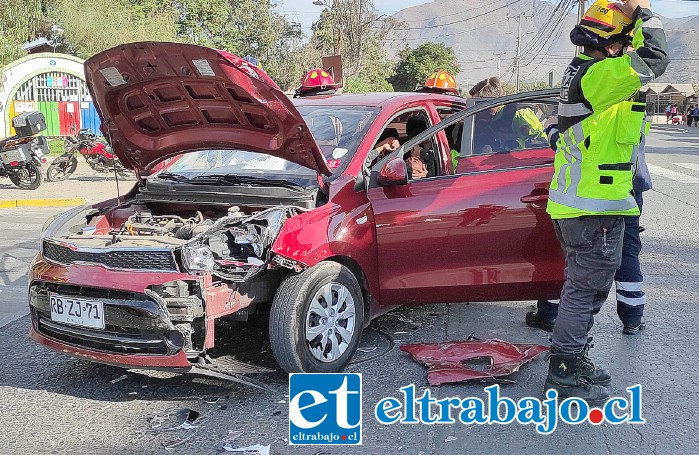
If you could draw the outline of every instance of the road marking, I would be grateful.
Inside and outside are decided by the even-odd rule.
[[[682,173],[674,171],[649,163],[647,163],[647,167],[652,174],[666,178],[675,181],[682,183],[686,183],[699,184],[699,178]]]
[[[0,200],[0,208],[32,207],[47,207],[70,206],[84,205],[86,202],[85,198],[46,198],[42,199],[18,199]]]
[[[677,166],[692,170],[699,172],[699,163],[672,163],[675,164]]]

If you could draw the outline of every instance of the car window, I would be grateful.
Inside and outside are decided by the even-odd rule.
[[[476,114],[473,119],[472,154],[481,154],[504,153],[520,150],[535,149],[549,146],[544,130],[544,126],[555,114],[555,106],[547,103],[527,102],[519,102],[501,105]],[[479,100],[488,100],[484,98]]]
[[[476,113],[467,120],[467,127],[459,156],[454,161],[454,172],[458,174],[509,169],[527,166],[536,166],[552,163],[554,154],[549,145],[544,129],[548,125],[557,121],[557,99],[550,98],[523,102],[507,103]],[[484,101],[493,101],[486,98],[473,99],[477,104]]]
[[[342,171],[355,153],[368,128],[374,120],[379,110],[375,108],[348,106],[321,107],[315,105],[311,106],[297,106],[298,109],[327,160],[330,168],[335,175]]]
[[[464,132],[464,128],[465,120],[461,120],[443,129],[447,139],[453,166],[453,169],[456,169],[456,160],[461,154]],[[452,115],[463,110],[465,106],[456,104],[450,107],[442,106],[438,106],[436,107],[440,117],[440,120],[444,120],[448,118]]]
[[[458,137],[453,134],[446,141],[451,149],[446,169],[434,177],[439,178],[447,177],[451,174],[468,174],[480,172],[488,172],[534,166],[552,166],[555,153],[551,150],[545,135],[539,133],[539,123],[541,128],[557,121],[558,90],[548,90],[538,92],[517,94],[504,97],[500,100],[483,98],[468,100],[469,106],[462,110],[453,108],[451,116],[444,118],[448,112],[443,110],[440,115],[443,119],[440,123],[414,139],[408,145],[429,141],[436,146],[445,143],[440,135],[456,128],[462,128],[460,148],[457,143]],[[516,119],[514,113],[510,125],[510,148],[502,151],[478,154],[474,152],[474,137],[476,117],[494,107],[496,113],[509,105],[507,112],[529,109],[531,112],[521,112]],[[538,134],[527,134],[522,146],[514,137],[516,132],[512,130],[512,124],[522,126],[525,122]],[[402,148],[383,156],[394,157],[401,153],[405,156],[409,153]],[[372,170],[378,172],[378,167],[389,161],[385,159],[380,161]],[[519,128],[523,136],[529,129]],[[537,119],[531,118],[532,112]],[[486,106],[479,104],[487,102]]]
[[[429,116],[424,109],[413,109],[395,115],[388,123],[375,141],[372,148],[379,153],[372,163],[374,164],[391,151],[393,147],[386,147],[382,144],[390,143],[396,139],[401,146],[428,129],[432,125]],[[403,158],[406,162],[409,179],[414,180],[441,175],[442,171],[438,143],[434,137],[430,137],[403,152]]]

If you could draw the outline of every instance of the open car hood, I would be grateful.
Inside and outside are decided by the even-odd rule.
[[[263,71],[241,58],[226,52],[188,44],[154,42],[142,42],[121,45],[97,54],[85,62],[85,72],[88,87],[102,121],[101,131],[109,140],[115,153],[126,167],[147,175],[159,161],[185,152],[212,149],[240,149],[264,153],[285,159],[327,175],[331,174],[326,161],[302,117],[288,98]]]

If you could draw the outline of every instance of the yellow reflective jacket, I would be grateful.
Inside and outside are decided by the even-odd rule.
[[[662,24],[649,10],[637,8],[634,17],[635,28],[633,44],[635,50],[619,58],[594,59],[583,54],[573,59],[564,74],[559,107],[559,136],[554,164],[555,170],[550,189],[547,211],[553,219],[572,218],[587,215],[638,215],[639,211],[631,192],[641,136],[648,129],[645,120],[645,103],[633,101],[641,86],[663,73],[669,62],[666,40]]]

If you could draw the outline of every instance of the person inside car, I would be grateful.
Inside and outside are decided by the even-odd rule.
[[[427,141],[421,144],[417,144],[411,149],[410,153],[405,159],[410,178],[417,179],[435,175],[436,165],[431,143]],[[407,136],[404,143],[417,136],[428,128],[427,122],[419,116],[411,116],[406,123],[406,132]]]
[[[542,123],[531,108],[518,106],[515,102],[506,105],[495,107],[476,115],[475,121],[474,148],[475,153],[481,154],[525,149],[531,146],[534,141],[540,140],[546,142],[546,137]],[[474,98],[493,97],[500,97],[506,94],[497,77],[491,77],[476,84],[468,93]]]

